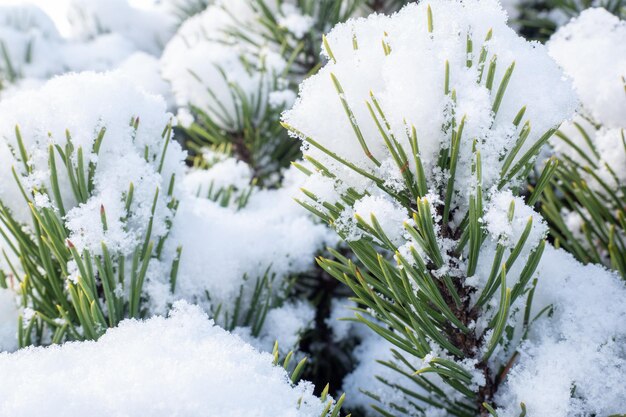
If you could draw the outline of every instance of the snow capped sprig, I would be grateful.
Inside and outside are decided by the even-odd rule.
[[[290,65],[279,51],[266,46],[252,48],[228,33],[228,28],[235,24],[235,15],[240,18],[253,12],[247,3],[239,1],[222,6],[213,5],[186,21],[165,49],[161,62],[163,75],[171,84],[178,106],[189,111],[195,121],[186,125],[184,129],[190,146],[200,157],[207,146],[232,155],[249,165],[260,182],[267,181],[270,185],[283,168],[293,159],[297,157],[297,147],[293,141],[289,140],[277,123],[280,113],[291,104],[295,94],[291,91],[294,87],[284,76]],[[233,9],[237,4],[243,8],[243,12],[235,13]]]
[[[530,322],[519,318],[531,306],[536,281],[532,279],[545,247],[545,225],[519,196],[538,153],[562,121],[573,113],[577,102],[569,82],[540,45],[527,43],[506,26],[506,17],[497,2],[458,2],[434,1],[408,6],[392,17],[376,15],[337,26],[323,41],[329,63],[302,84],[299,100],[284,116],[284,126],[303,143],[303,155],[317,170],[304,169],[310,183],[320,182],[319,190],[332,186],[336,196],[318,195],[306,188],[301,204],[334,227],[356,256],[357,262],[333,250],[334,260],[318,258],[318,264],[354,291],[359,304],[356,318],[400,350],[394,352],[399,371],[411,376],[425,390],[424,399],[408,406],[421,413],[434,406],[461,415],[492,412],[494,396],[503,377],[499,368],[509,369]],[[528,200],[531,204],[539,198],[556,166],[548,164]],[[430,360],[423,366],[414,364],[426,356]],[[438,382],[449,387],[452,392],[437,389]],[[353,227],[346,227],[346,217],[352,217]]]
[[[543,214],[549,221],[556,241],[583,262],[602,263],[620,272],[626,278],[626,261],[623,255],[626,250],[626,47],[622,41],[626,35],[626,23],[602,8],[594,8],[586,11],[556,33],[548,44],[550,53],[572,78],[582,105],[574,119],[563,124],[551,142],[556,156],[560,161],[560,166],[554,179],[551,191],[546,193],[542,205]]]
[[[15,265],[7,258],[25,303],[37,312],[19,339],[21,346],[49,338],[55,343],[68,339],[95,339],[126,317],[142,317],[148,308],[144,285],[152,280],[162,280],[167,276],[174,288],[180,247],[166,257],[172,260],[167,266],[162,262],[163,248],[178,203],[175,193],[175,178],[182,173],[183,152],[173,139],[170,118],[161,99],[141,92],[119,74],[82,73],[55,78],[39,90],[21,93],[0,103],[4,116],[0,125],[0,157],[3,161],[0,215],[4,228],[4,251],[13,253],[19,261]]]

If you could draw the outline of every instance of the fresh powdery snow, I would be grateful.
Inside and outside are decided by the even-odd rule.
[[[249,4],[245,1],[237,0],[227,4],[210,6],[204,11],[186,20],[166,47],[161,60],[163,77],[170,82],[178,107],[198,109],[210,115],[213,121],[226,130],[237,130],[241,128],[237,109],[244,100],[254,109],[258,101],[264,105],[267,100],[269,92],[276,89],[276,77],[285,69],[286,63],[280,55],[269,49],[263,49],[258,57],[242,45],[233,45],[233,39],[228,37],[226,32],[237,26],[233,16],[244,21],[254,21],[254,15]],[[232,91],[234,85],[238,90]]]
[[[146,321],[127,320],[109,331],[96,342],[71,342],[64,345],[44,348],[27,348],[11,354],[0,354],[0,415],[18,417],[52,415],[72,417],[93,416],[163,417],[178,416],[263,417],[316,417],[321,415],[324,405],[313,393],[313,385],[307,382],[292,385],[284,369],[272,365],[272,356],[267,353],[260,353],[237,337],[214,325],[199,308],[185,303],[176,303],[169,318],[155,317]]]
[[[104,74],[81,73],[55,78],[39,89],[23,92],[0,102],[0,112],[4,115],[0,121],[0,162],[3,168],[0,174],[0,197],[19,221],[30,223],[32,218],[29,207],[21,193],[11,171],[12,166],[23,176],[22,183],[26,191],[38,193],[38,189],[52,190],[49,161],[49,148],[58,145],[65,150],[69,138],[75,149],[71,157],[76,165],[78,148],[82,148],[84,160],[95,163],[93,179],[94,191],[84,204],[79,204],[73,193],[70,178],[58,153],[54,150],[60,192],[72,243],[80,250],[88,249],[100,254],[101,243],[105,242],[111,250],[130,253],[147,227],[155,194],[160,190],[152,228],[154,237],[164,236],[167,231],[167,219],[173,215],[167,204],[167,190],[172,175],[182,177],[184,153],[176,142],[171,141],[162,159],[166,139],[162,135],[172,116],[166,112],[163,98],[149,95],[135,87],[130,80],[117,73]],[[28,159],[29,172],[25,170],[25,163],[16,151],[18,147],[16,125],[19,129]],[[36,205],[61,207],[58,201],[50,201],[46,194],[34,200]],[[134,187],[132,204],[127,214],[124,200],[131,183]],[[92,152],[95,141],[102,129],[106,129],[98,155]],[[104,208],[107,216],[108,230],[102,228],[100,207]]]
[[[560,128],[561,133],[576,146],[571,146],[559,137],[555,137],[551,142],[557,155],[566,156],[582,166],[592,167],[596,175],[613,190],[619,190],[619,184],[626,184],[626,150],[623,143],[626,126],[626,95],[624,90],[626,73],[626,23],[602,8],[593,8],[584,11],[579,17],[557,31],[548,44],[550,53],[572,79],[582,105],[574,119],[563,124]],[[582,173],[590,186],[599,192],[605,192],[603,186],[591,175]]]
[[[240,210],[233,207],[224,207],[206,198],[201,191],[208,189],[212,182],[215,186],[226,186],[229,182],[215,182],[209,169],[205,175],[193,171],[185,186],[190,187],[188,196],[181,201],[165,248],[182,245],[183,249],[178,276],[176,295],[195,302],[206,303],[216,308],[221,304],[228,308],[244,285],[244,298],[248,299],[256,281],[267,271],[274,279],[273,288],[280,289],[288,275],[309,271],[312,267],[315,254],[326,246],[337,241],[333,233],[322,224],[316,223],[306,211],[293,202],[303,175],[293,167],[286,172],[282,189],[254,189],[246,206]],[[229,178],[231,184],[244,185],[241,175],[248,171],[242,162],[226,161],[214,165],[214,169],[229,169],[233,175]]]
[[[399,168],[393,163],[384,163],[391,157],[366,104],[376,99],[385,115],[394,136],[406,150],[410,150],[407,129],[415,126],[422,160],[429,184],[438,184],[447,179],[434,168],[441,145],[449,143],[449,129],[441,129],[452,114],[458,126],[464,118],[463,136],[456,173],[454,206],[467,207],[468,196],[473,190],[474,177],[471,173],[473,157],[472,139],[477,139],[476,148],[481,151],[483,188],[488,189],[500,178],[503,161],[502,155],[512,147],[523,125],[528,121],[529,135],[519,153],[518,158],[547,131],[572,114],[576,104],[570,84],[540,44],[527,42],[506,25],[505,14],[496,1],[459,3],[430,1],[434,22],[432,35],[428,33],[426,3],[419,5],[410,4],[394,16],[376,15],[339,24],[329,33],[326,54],[333,57],[319,72],[302,83],[299,100],[284,116],[284,121],[302,133],[305,154],[316,159],[332,170],[346,187],[352,187],[357,191],[379,192],[374,182],[348,168],[307,141],[306,136],[341,157],[390,183],[401,177]],[[496,116],[492,112],[493,98],[499,82],[512,63],[514,70]],[[492,92],[484,86],[487,69],[492,59],[497,61]],[[446,61],[449,65],[449,89],[455,91],[456,103],[452,113],[450,96],[445,94],[445,76]],[[466,41],[469,35],[472,39],[475,52],[472,67],[467,67]],[[368,147],[367,151],[362,148],[350,122],[353,117]],[[484,43],[488,47],[484,67],[478,63],[479,52]],[[526,109],[519,127],[512,123],[524,105]],[[346,101],[354,116],[347,117],[340,98]],[[344,92],[339,96],[333,81],[334,76]],[[391,53],[387,56],[381,42],[389,45]],[[378,167],[367,154],[371,154],[382,163]],[[411,171],[415,170],[413,158],[409,158]],[[491,39],[485,43],[485,39],[491,30]],[[484,71],[482,83],[476,83]]]
[[[626,123],[626,95],[624,91],[624,78],[626,74],[626,23],[602,8],[591,8],[583,12],[580,16],[558,30],[548,43],[550,55],[558,62],[572,79],[584,108],[597,122],[609,127],[624,127]]]
[[[325,246],[343,249],[335,232],[292,201],[306,191],[317,198],[310,207],[323,213],[331,203],[343,210],[332,225],[350,245],[364,237],[374,216],[399,258],[423,251],[405,227],[414,224],[410,206],[391,195],[406,195],[405,169],[417,172],[409,141],[414,127],[428,187],[424,194],[438,223],[449,173],[436,166],[441,150],[448,150],[452,128],[463,126],[451,204],[450,229],[460,226],[476,193],[475,150],[480,151],[484,208],[478,219],[485,234],[473,276],[464,277],[468,251],[452,260],[457,241],[434,227],[445,265],[431,274],[448,274],[470,288],[464,301],[472,307],[487,283],[497,251],[509,257],[524,234],[526,240],[506,269],[506,287],[515,287],[532,254],[548,236],[548,224],[516,191],[527,185],[524,169],[508,182],[502,182],[505,158],[521,135],[529,134],[508,168],[548,131],[558,128],[581,152],[554,136],[550,141],[555,154],[594,168],[594,174],[615,190],[626,183],[626,151],[622,148],[626,123],[626,23],[602,8],[590,8],[558,30],[546,45],[520,38],[507,24],[531,0],[434,0],[414,2],[391,16],[376,14],[338,24],[324,39],[322,68],[303,82],[295,96],[311,41],[326,24],[314,1],[264,1],[280,34],[272,33],[256,0],[36,0],[53,18],[34,5],[0,1],[0,201],[33,241],[39,237],[32,210],[51,209],[60,215],[59,231],[67,245],[97,257],[103,253],[103,242],[126,271],[149,228],[152,240],[164,242],[149,257],[139,313],[146,320],[126,319],[96,340],[18,349],[18,334],[37,333],[44,314],[33,305],[33,297],[46,297],[47,288],[33,288],[14,249],[19,246],[7,223],[0,224],[0,267],[3,271],[0,295],[0,416],[98,416],[327,417],[311,382],[292,383],[287,371],[273,364],[272,349],[277,340],[281,358],[294,349],[292,365],[305,355],[298,350],[303,334],[325,323],[330,333],[322,339],[350,350],[354,364],[343,380],[347,408],[373,416],[373,396],[386,408],[424,406],[426,417],[446,417],[446,411],[392,386],[408,387],[419,395],[429,393],[389,366],[402,365],[390,350],[396,346],[358,322],[337,320],[353,316],[357,303],[333,293],[328,317],[319,316],[317,289],[290,289],[298,274],[308,274]],[[467,359],[455,363],[471,375],[470,390],[477,391],[488,375],[501,375],[492,404],[500,417],[519,417],[522,401],[529,417],[611,416],[626,413],[626,287],[617,274],[600,266],[579,264],[569,253],[546,244],[542,259],[525,289],[533,288],[532,304],[525,323],[526,293],[513,301],[507,314],[507,341],[494,347],[484,374],[476,366],[487,345],[481,342]],[[182,143],[190,138],[182,130],[207,119],[225,136],[244,131],[240,111],[246,104],[253,123],[293,105],[282,117],[294,137],[302,141],[303,159],[294,166],[274,174],[281,179],[259,187],[253,166],[220,151],[196,148],[203,161],[191,167]],[[238,321],[253,301],[256,282],[266,277],[270,294],[259,328]],[[468,326],[486,341],[501,303],[499,290]],[[59,151],[72,150],[69,160],[87,175],[93,166],[92,188],[84,199],[79,199]],[[434,342],[432,351],[422,359],[406,354],[414,369],[426,369],[434,358],[456,360]],[[398,167],[382,137],[394,138],[408,155],[408,167]],[[433,372],[424,376],[453,402],[462,395]],[[80,282],[76,261],[53,268],[67,269],[67,284]],[[580,217],[573,211],[565,220],[580,234]],[[50,153],[57,168],[59,196],[54,192]],[[320,351],[320,335],[312,333],[310,351]],[[508,70],[512,74],[502,98],[497,93]],[[126,303],[130,289],[121,285],[114,290]],[[604,186],[588,175],[589,186],[603,193]],[[364,4],[356,6],[353,16],[371,12]],[[214,196],[219,189],[232,193],[229,201]],[[44,327],[41,343],[51,342],[52,332]],[[98,153],[93,150],[99,133],[105,134]],[[177,272],[175,286],[169,277],[174,264]],[[380,255],[393,259],[393,249]]]

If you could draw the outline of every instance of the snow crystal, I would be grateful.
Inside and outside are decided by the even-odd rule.
[[[127,320],[109,331],[96,342],[75,342],[44,348],[27,348],[12,354],[0,354],[0,414],[23,417],[43,415],[53,409],[55,414],[67,416],[110,416],[114,415],[137,416],[207,415],[216,416],[292,417],[319,416],[324,406],[313,394],[313,385],[304,381],[292,387],[285,371],[272,365],[272,355],[258,352],[238,338],[215,326],[198,308],[178,302],[169,318],[156,317],[146,321]]]

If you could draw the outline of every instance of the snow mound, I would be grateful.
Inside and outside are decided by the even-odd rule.
[[[304,381],[293,387],[284,369],[272,365],[272,355],[260,353],[237,337],[217,327],[196,307],[181,302],[176,304],[169,318],[156,317],[146,321],[126,320],[117,328],[109,330],[98,342],[81,342],[43,348],[27,348],[12,354],[0,354],[0,414],[18,417],[39,416],[54,410],[54,415],[73,416],[206,416],[296,417],[320,416],[324,405],[312,394],[314,386]]]
[[[255,281],[267,271],[274,277],[273,289],[279,290],[286,277],[308,271],[312,268],[315,254],[325,246],[336,241],[334,233],[325,226],[314,222],[308,213],[291,200],[298,192],[295,167],[287,171],[283,189],[254,189],[246,206],[240,210],[222,206],[204,197],[189,196],[181,200],[169,237],[165,245],[169,252],[173,252],[173,246],[182,245],[183,249],[178,274],[176,296],[195,302],[209,301],[202,295],[207,293],[214,308],[223,303],[225,308],[231,306],[243,285],[246,298],[253,291]],[[196,181],[199,177],[192,173],[193,177],[185,182],[191,193],[196,194],[198,190],[207,188]],[[238,173],[232,180],[244,185]],[[235,173],[240,167],[234,170],[227,167],[227,172]],[[223,162],[215,166],[223,169]]]
[[[624,77],[626,77],[626,23],[602,8],[591,8],[582,12],[580,16],[558,30],[549,41],[548,46],[550,54],[573,80],[576,90],[585,109],[595,121],[609,127],[624,127],[626,118],[626,95],[624,91]]]
[[[395,165],[366,103],[375,108],[374,97],[389,123],[388,129],[379,117],[383,131],[394,136],[410,156],[410,148],[407,129],[415,125],[421,157],[429,184],[440,184],[447,179],[436,167],[439,151],[450,144],[450,126],[464,124],[456,173],[454,207],[466,208],[469,194],[473,191],[472,158],[473,139],[481,153],[483,186],[487,190],[500,179],[503,156],[511,149],[526,122],[531,130],[517,159],[548,130],[556,127],[574,112],[576,102],[573,90],[542,45],[524,40],[506,25],[506,15],[497,1],[471,1],[461,2],[435,1],[410,4],[393,16],[373,15],[366,19],[356,19],[336,26],[327,37],[330,50],[325,50],[331,61],[302,84],[298,101],[284,116],[285,122],[302,133],[303,152],[328,167],[346,187],[377,193],[375,184],[364,176],[357,174],[318,148],[313,141],[371,174],[381,177],[392,190],[402,186],[400,169]],[[514,69],[499,107],[495,106],[498,89],[505,73],[514,63]],[[496,64],[492,88],[486,85],[488,68],[495,58]],[[428,7],[433,11],[433,30],[430,34],[427,25]],[[445,94],[446,62],[449,66],[449,93]],[[517,127],[513,122],[524,105],[526,110]],[[354,114],[348,117],[343,107],[343,99]],[[472,39],[473,50],[468,54],[467,37]],[[487,48],[483,65],[480,60],[483,45]],[[339,82],[342,92],[338,94],[333,77]],[[351,122],[358,123],[360,134],[356,134]],[[358,138],[363,137],[368,149],[363,149]],[[411,171],[416,172],[413,159],[409,158]]]

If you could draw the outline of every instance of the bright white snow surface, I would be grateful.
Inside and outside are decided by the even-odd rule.
[[[626,183],[626,149],[623,142],[626,125],[626,95],[624,89],[626,73],[626,23],[602,8],[593,8],[584,11],[580,16],[558,30],[553,36],[548,44],[549,52],[572,79],[582,105],[573,121],[564,123],[559,130],[576,146],[571,145],[556,137],[550,140],[558,156],[565,156],[584,166],[590,166],[599,178],[613,190],[619,192],[619,185]],[[606,192],[603,187],[593,176],[582,173],[591,188],[602,193]]]
[[[591,8],[583,12],[580,16],[558,30],[549,41],[548,46],[550,54],[573,80],[574,85],[585,110],[598,122],[608,127],[623,127],[626,123],[626,95],[624,91],[626,72],[626,22],[602,8]]]
[[[53,415],[71,417],[95,416],[153,417],[190,416],[238,417],[312,417],[322,414],[323,404],[312,393],[313,385],[304,381],[293,387],[284,369],[272,365],[272,356],[267,353],[260,353],[237,337],[214,325],[198,308],[181,302],[176,304],[169,318],[156,317],[146,321],[127,320],[108,332],[96,342],[75,342],[44,348],[27,348],[12,354],[0,353],[0,415],[18,417]]]
[[[500,179],[504,158],[527,123],[530,132],[516,159],[520,158],[547,130],[556,127],[575,111],[576,99],[570,83],[542,45],[524,40],[506,25],[506,15],[497,1],[469,1],[463,2],[432,1],[409,5],[393,16],[377,15],[337,25],[328,35],[329,61],[319,72],[302,83],[299,98],[293,108],[284,114],[286,122],[330,151],[385,181],[385,185],[397,191],[403,188],[402,177],[366,104],[376,98],[390,126],[383,131],[393,135],[409,155],[410,148],[407,130],[415,126],[421,158],[430,188],[448,179],[435,165],[440,149],[449,147],[451,120],[458,126],[464,121],[457,167],[452,207],[465,211],[475,183],[472,171],[474,139],[481,154],[483,188],[488,189]],[[329,168],[345,188],[352,187],[358,191],[379,192],[374,182],[338,162],[302,137],[304,154],[314,158]],[[506,71],[514,63],[514,68],[505,93],[494,117],[496,93]],[[491,90],[486,84],[487,70],[493,59],[496,63],[494,81]],[[455,91],[456,99],[445,93],[445,63],[449,63],[449,91]],[[357,123],[368,148],[363,149],[351,124],[351,120]],[[433,32],[429,33],[427,27],[428,5],[433,11]],[[345,99],[354,114],[353,118],[346,115],[341,98]],[[468,55],[466,48],[468,35],[472,39],[474,52]],[[332,79],[333,74],[341,85],[344,93],[339,95]],[[513,122],[524,105],[526,111],[516,127]],[[479,63],[480,50],[486,48],[484,64]],[[381,163],[378,167],[368,156],[368,151]],[[381,42],[388,43],[391,53],[386,54]],[[410,171],[415,172],[414,160],[409,157]],[[491,40],[485,41],[491,29]],[[353,39],[359,44],[355,50]]]

